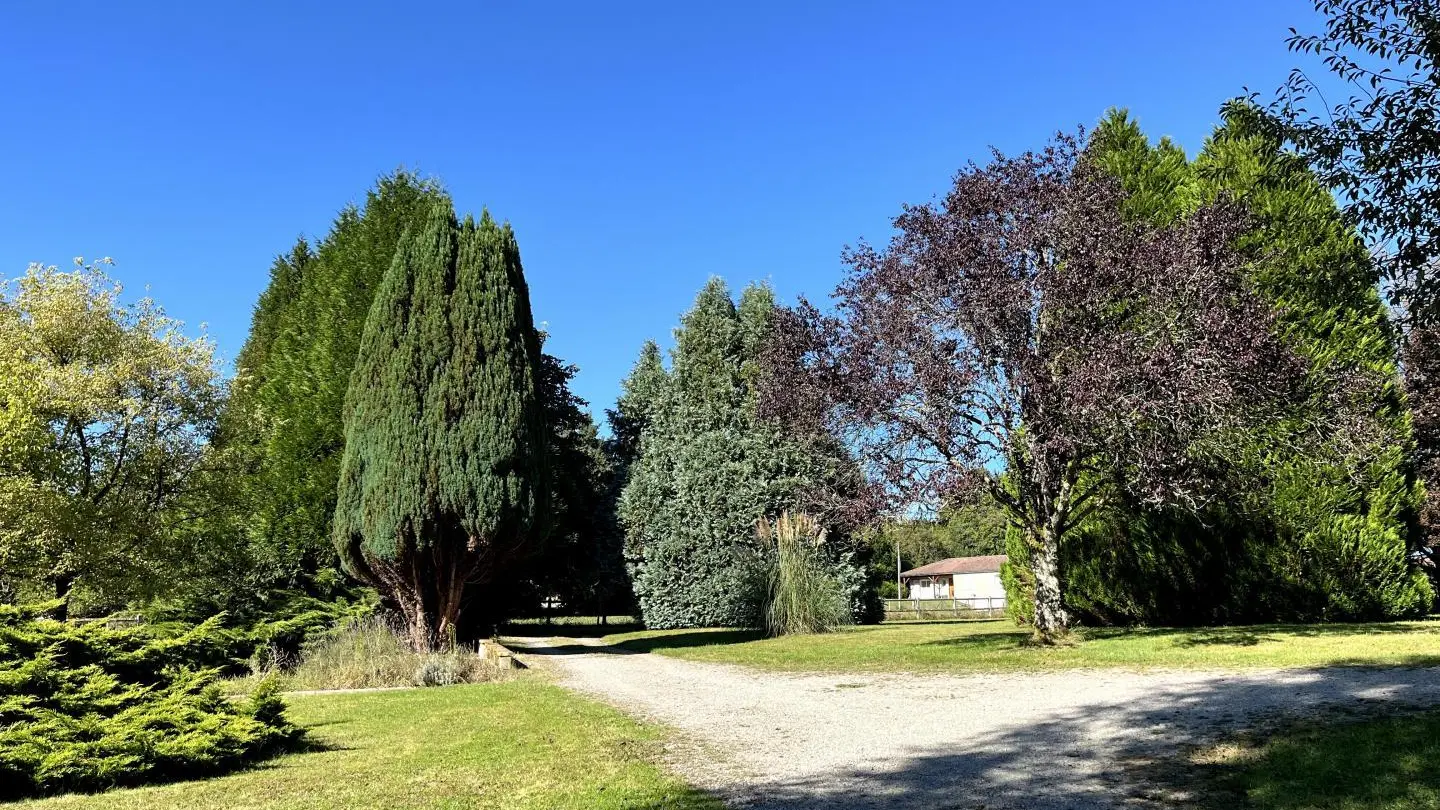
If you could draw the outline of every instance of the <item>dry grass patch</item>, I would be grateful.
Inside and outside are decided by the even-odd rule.
[[[237,685],[272,674],[279,678],[283,688],[289,691],[375,688],[413,686],[444,686],[500,680],[510,676],[510,669],[480,655],[480,646],[457,645],[447,650],[431,653],[417,653],[409,649],[398,631],[382,619],[373,617],[349,623],[306,644],[298,662],[269,659],[252,664],[254,673]]]

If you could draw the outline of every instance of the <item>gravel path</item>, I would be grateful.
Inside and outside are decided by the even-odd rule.
[[[877,674],[783,674],[620,651],[593,640],[528,640],[510,641],[532,665],[555,670],[564,685],[679,731],[667,754],[676,772],[735,806],[760,810],[838,810],[842,808],[891,808],[899,810],[1095,810],[1165,803],[1136,774],[1175,755],[1180,746],[1279,715],[1304,712],[1323,705],[1357,706],[1375,702],[1421,705],[1440,704],[1440,669],[1331,669],[1228,672],[1132,672],[1104,670],[953,676]]]

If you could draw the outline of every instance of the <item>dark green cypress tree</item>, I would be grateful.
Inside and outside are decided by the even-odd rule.
[[[290,309],[300,297],[309,267],[316,257],[308,241],[301,236],[288,254],[277,256],[270,270],[269,283],[258,299],[253,311],[250,332],[236,359],[237,381],[249,390],[256,390],[264,384],[271,349],[290,319]]]
[[[254,391],[247,405],[256,415],[257,440],[262,446],[254,480],[253,544],[276,550],[281,583],[308,586],[315,573],[335,566],[333,546],[329,541],[340,456],[344,442],[342,415],[345,394],[366,320],[382,276],[390,266],[405,229],[422,221],[432,206],[450,201],[439,185],[402,170],[380,178],[361,206],[344,208],[305,264],[293,291],[289,276],[275,276],[263,297],[286,301],[272,322],[258,313],[242,374],[254,379]]]
[[[276,428],[275,415],[265,406],[264,395],[272,369],[275,346],[291,317],[315,258],[307,240],[301,238],[287,255],[278,256],[271,267],[269,283],[254,307],[250,332],[236,359],[236,375],[210,447],[223,464],[225,484],[220,488],[227,502],[212,514],[225,513],[230,557],[206,590],[215,592],[222,609],[236,611],[242,606],[234,603],[278,584],[290,585],[299,577],[304,548],[290,542],[292,538],[255,530],[255,517],[273,497],[264,473],[268,440]]]
[[[572,393],[568,384],[579,369],[548,354],[542,354],[540,387],[549,454],[550,530],[542,552],[529,566],[541,597],[558,597],[564,609],[573,615],[604,615],[631,610],[633,600],[625,570],[621,536],[616,523],[613,499],[615,469],[583,400]]]
[[[545,446],[538,381],[540,352],[516,242],[511,227],[497,225],[488,215],[458,223],[448,202],[434,205],[425,221],[405,236],[376,296],[359,347],[344,408],[345,447],[341,463],[333,536],[345,569],[392,597],[407,624],[413,646],[430,650],[454,633],[467,585],[481,585],[535,541],[545,493]]]

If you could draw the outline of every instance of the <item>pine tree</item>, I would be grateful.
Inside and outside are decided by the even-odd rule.
[[[535,540],[545,494],[545,451],[538,381],[540,352],[516,242],[510,227],[497,225],[488,215],[458,223],[447,201],[433,205],[424,223],[407,233],[381,283],[361,340],[344,408],[345,436],[333,536],[345,569],[385,592],[398,605],[416,649],[432,649],[453,633],[468,583],[482,584]]]
[[[1311,362],[1315,379],[1343,379],[1360,385],[1347,393],[1352,429],[1286,454],[1260,454],[1241,440],[1229,462],[1248,479],[1265,485],[1240,489],[1200,513],[1178,509],[1157,511],[1115,496],[1112,508],[1086,522],[1062,552],[1070,609],[1095,622],[1200,623],[1236,621],[1374,619],[1416,614],[1429,604],[1429,586],[1405,562],[1419,493],[1405,459],[1412,432],[1403,402],[1376,271],[1356,233],[1345,225],[1332,199],[1297,158],[1283,153],[1239,108],[1233,108],[1193,162],[1166,139],[1153,146],[1125,113],[1112,113],[1097,130],[1089,151],[1126,186],[1130,216],[1167,222],[1223,194],[1243,200],[1255,220],[1254,228],[1242,239],[1255,289],[1275,307],[1287,336]],[[1337,402],[1321,393],[1285,422],[1269,428],[1281,435],[1300,436]],[[1018,602],[1023,600],[1024,575],[1011,578]],[[1012,556],[1023,565],[1023,551],[1011,546]]]
[[[745,290],[738,309],[723,281],[713,278],[702,290],[676,332],[670,371],[660,366],[658,350],[647,346],[627,383],[618,411],[640,427],[638,449],[619,506],[636,598],[645,623],[651,627],[758,626],[773,552],[755,537],[756,520],[793,508],[805,508],[807,497],[853,483],[854,463],[835,447],[818,448],[782,434],[755,416],[754,362],[774,307],[773,293],[760,285]],[[863,602],[867,585],[842,532],[835,532],[829,560],[850,589],[852,603]]]
[[[640,438],[663,391],[667,377],[660,349],[653,340],[647,340],[631,372],[622,382],[622,392],[614,409],[606,410],[612,436],[606,446],[622,477],[639,454]]]

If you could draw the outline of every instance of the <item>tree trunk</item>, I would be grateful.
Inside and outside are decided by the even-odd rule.
[[[445,544],[435,543],[425,550],[404,552],[399,560],[366,560],[375,586],[393,598],[405,623],[404,634],[410,646],[417,652],[432,652],[454,640],[466,585],[477,564],[476,543],[471,543],[452,553],[446,553]]]
[[[1046,644],[1053,644],[1060,640],[1068,631],[1070,619],[1063,606],[1059,559],[1058,536],[1047,526],[1032,543],[1032,567],[1034,575],[1034,608],[1033,623],[1037,639]]]
[[[68,620],[68,602],[69,596],[77,579],[77,575],[68,572],[56,575],[54,582],[55,599],[60,600],[53,613],[53,618],[62,622]]]

